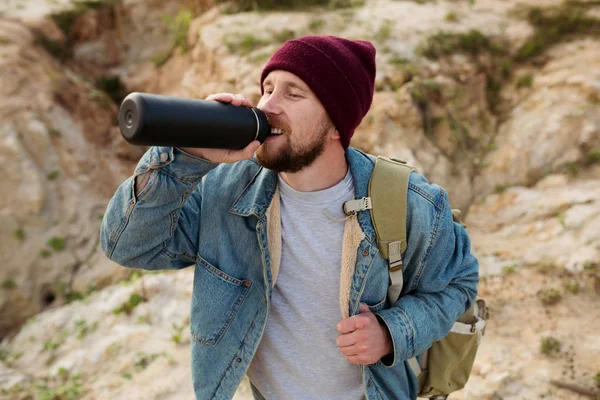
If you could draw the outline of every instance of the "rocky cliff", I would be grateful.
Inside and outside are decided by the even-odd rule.
[[[287,39],[306,34],[331,34],[370,40],[376,45],[378,67],[375,100],[351,144],[369,152],[404,158],[448,191],[453,206],[462,208],[483,275],[480,291],[490,304],[491,318],[469,386],[453,397],[487,399],[578,398],[583,395],[550,384],[557,379],[591,391],[600,380],[599,302],[600,274],[600,4],[594,0],[466,1],[331,1],[326,5],[288,9],[241,11],[246,2],[223,3],[206,0],[106,0],[74,2],[69,0],[8,0],[0,4],[0,166],[2,171],[0,207],[0,338],[0,383],[7,398],[191,398],[188,325],[192,270],[174,273],[144,274],[122,268],[107,260],[98,248],[99,225],[107,203],[118,184],[129,176],[144,149],[127,145],[119,134],[116,119],[119,101],[131,90],[200,98],[221,90],[245,94],[257,103],[259,73],[268,56]],[[240,399],[249,397],[246,385],[237,393]]]

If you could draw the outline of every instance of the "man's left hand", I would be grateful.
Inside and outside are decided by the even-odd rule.
[[[393,348],[391,336],[385,324],[379,321],[366,304],[360,303],[360,314],[341,320],[337,325],[337,329],[340,334],[336,339],[336,343],[339,347],[341,352],[350,363],[357,364],[374,364],[384,356],[392,352]]]

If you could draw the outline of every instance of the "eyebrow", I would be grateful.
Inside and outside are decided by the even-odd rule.
[[[283,85],[289,88],[294,88],[300,90],[304,92],[307,92],[307,88],[304,87],[297,84],[293,82],[284,82]],[[268,79],[263,82],[263,87],[267,85],[273,85],[270,79]]]

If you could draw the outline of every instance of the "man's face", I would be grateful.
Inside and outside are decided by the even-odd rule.
[[[293,74],[282,70],[270,71],[263,83],[263,95],[256,107],[265,112],[273,129],[282,131],[281,135],[268,137],[256,153],[257,159],[262,166],[280,172],[292,173],[297,172],[310,165],[324,152],[329,134],[336,131],[320,101],[312,91],[300,78]]]

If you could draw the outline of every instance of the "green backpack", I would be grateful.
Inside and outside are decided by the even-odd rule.
[[[379,250],[384,258],[388,260],[391,284],[388,289],[388,297],[392,305],[399,298],[403,284],[401,256],[406,249],[406,227],[408,184],[410,173],[415,169],[404,161],[379,156],[376,160],[376,164],[370,180],[368,198],[347,202],[344,212],[349,213],[369,209],[377,236]],[[417,361],[416,357],[409,360],[409,364],[419,382],[418,396],[433,399],[446,399],[449,393],[462,389],[468,380],[475,358],[477,349],[484,331],[487,314],[485,303],[482,299],[477,299],[469,310],[457,320],[447,336],[434,344],[421,355],[421,363]],[[460,211],[452,210],[453,220],[462,225]]]

